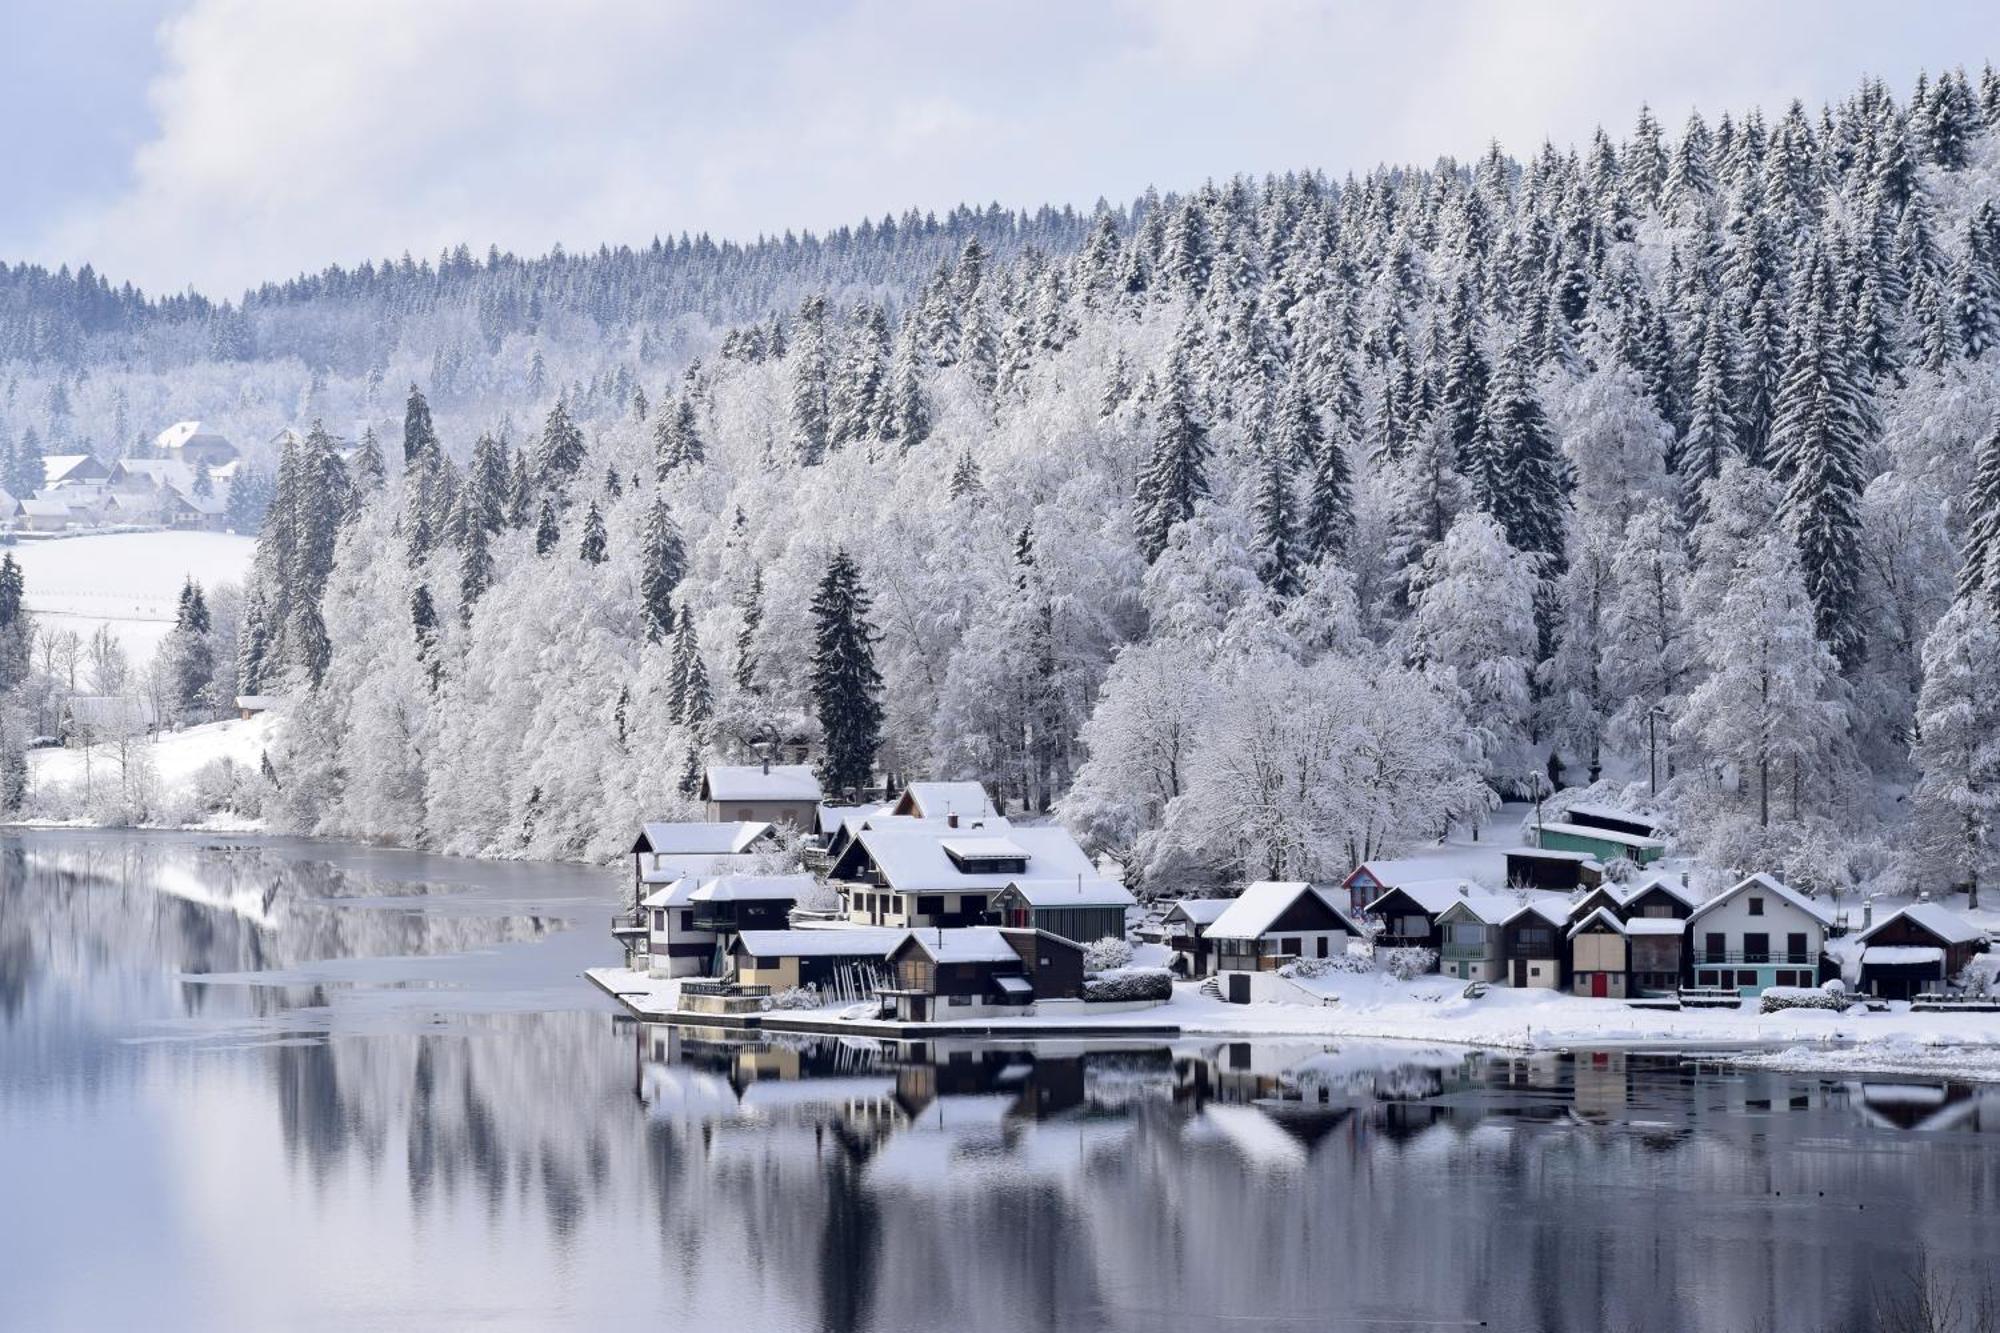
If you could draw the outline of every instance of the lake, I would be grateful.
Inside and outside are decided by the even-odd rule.
[[[606,926],[623,881],[615,870],[485,863],[279,838],[54,831],[0,833],[0,1328],[604,1328],[806,1330],[1249,1329],[1850,1330],[1909,1312],[1919,1292],[1972,1304],[2000,1254],[2000,1090],[1918,1079],[1838,1080],[1731,1069],[1665,1055],[1510,1056],[1439,1046],[1205,1040],[988,1044],[785,1039],[630,1022],[579,976],[615,954]]]

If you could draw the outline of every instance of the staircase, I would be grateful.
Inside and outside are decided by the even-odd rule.
[[[1199,993],[1203,996],[1218,1000],[1222,998],[1219,978],[1210,975],[1200,986]]]

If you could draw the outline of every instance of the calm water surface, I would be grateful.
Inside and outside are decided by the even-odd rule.
[[[2000,1091],[1943,1083],[1742,1074],[1667,1057],[1507,1058],[1412,1046],[1214,1041],[905,1046],[743,1037],[628,1022],[578,976],[612,952],[604,929],[621,883],[614,872],[486,864],[278,839],[67,833],[0,834],[0,1328],[622,1327],[811,1330],[1239,1329],[1847,1330],[1873,1327],[1916,1288],[1968,1296],[2000,1267]]]

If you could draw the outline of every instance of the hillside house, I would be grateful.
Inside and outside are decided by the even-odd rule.
[[[1814,986],[1821,980],[1826,932],[1833,923],[1832,915],[1810,899],[1767,874],[1758,873],[1696,907],[1688,918],[1690,966],[1697,987],[1735,989],[1745,995],[1757,995],[1770,986]]]
[[[767,765],[711,766],[704,771],[699,794],[711,823],[761,821],[776,824],[787,823],[804,832],[816,828],[822,795],[818,778],[807,765]]]
[[[1012,881],[994,896],[988,910],[993,923],[1010,927],[1040,929],[1081,944],[1104,938],[1125,939],[1127,911],[1137,905],[1135,897],[1118,882],[1096,877],[1085,877],[1074,880],[1024,879]]]
[[[1976,955],[1987,949],[1986,932],[1935,903],[1921,902],[1896,910],[1861,933],[1856,941],[1861,947],[1859,988],[1883,999],[1907,1000],[1921,994],[1946,991],[1951,980],[1960,975]]]
[[[953,815],[966,819],[992,817],[1000,814],[981,783],[973,781],[932,782],[920,781],[910,783],[888,810],[888,814],[928,819],[940,819]]]
[[[1567,941],[1568,913],[1561,904],[1548,901],[1537,901],[1516,907],[1501,923],[1501,953],[1504,981],[1511,986],[1528,988],[1561,989],[1567,980]]]
[[[955,929],[913,931],[887,957],[893,980],[880,994],[891,1003],[897,1020],[913,1022],[950,1021],[1017,1014],[1038,999],[1082,999],[1084,977],[1081,945],[1043,932],[981,926]]]
[[[1572,822],[1544,822],[1536,828],[1536,844],[1540,850],[1581,852],[1603,863],[1624,859],[1642,867],[1653,864],[1665,855],[1665,843],[1658,838]]]
[[[1297,881],[1261,881],[1248,885],[1201,933],[1212,950],[1217,971],[1269,971],[1297,959],[1323,959],[1347,953],[1349,942],[1362,938],[1360,929],[1325,893],[1309,883]]]
[[[15,526],[26,532],[49,533],[65,531],[74,524],[89,521],[88,517],[72,509],[71,505],[62,499],[30,497],[20,501],[18,512],[15,517]]]
[[[1170,966],[1177,974],[1187,977],[1200,977],[1215,972],[1213,947],[1203,933],[1232,903],[1233,899],[1213,898],[1184,898],[1176,901],[1163,916],[1164,942],[1171,951]]]
[[[1504,923],[1520,909],[1521,903],[1513,896],[1469,892],[1447,906],[1437,917],[1440,939],[1440,971],[1447,976],[1467,981],[1502,982],[1506,969],[1502,933]]]
[[[1056,825],[1000,828],[964,826],[953,816],[944,821],[890,818],[857,832],[829,868],[829,877],[844,899],[848,919],[856,924],[910,928],[967,927],[985,924],[995,896],[1014,882],[1096,880],[1095,866],[1066,830]]]

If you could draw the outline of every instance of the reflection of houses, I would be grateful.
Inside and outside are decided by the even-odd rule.
[[[1696,986],[1706,988],[1735,989],[1748,996],[1772,986],[1813,986],[1820,980],[1824,941],[1833,917],[1823,908],[1766,873],[1751,876],[1694,909],[1687,920]]]
[[[1213,947],[1203,934],[1204,930],[1231,905],[1231,899],[1180,899],[1166,912],[1163,921],[1166,944],[1172,954],[1170,965],[1182,976],[1195,977],[1208,975],[1214,971]]]
[[[790,824],[802,832],[816,828],[822,795],[818,778],[808,765],[763,765],[730,766],[712,765],[704,771],[700,791],[710,821],[759,821]]]
[[[1011,882],[994,896],[989,910],[998,923],[1011,927],[1040,929],[1082,944],[1105,938],[1124,939],[1126,912],[1137,903],[1132,894],[1117,882],[1094,877],[1071,879],[1022,879]]]
[[[1933,902],[1918,902],[1890,914],[1856,937],[1861,949],[1860,987],[1884,999],[1907,999],[1920,994],[1945,990],[1949,981],[1964,971],[1975,955],[1987,948],[1985,932]]]
[[[894,983],[883,991],[901,1021],[949,1021],[1015,1013],[1039,999],[1082,999],[1083,990],[1082,946],[1041,931],[980,927],[915,931],[888,956]]]
[[[1248,885],[1202,932],[1213,950],[1218,971],[1269,971],[1297,959],[1323,959],[1346,954],[1349,942],[1360,937],[1361,931],[1321,890],[1306,882],[1261,881]]]

